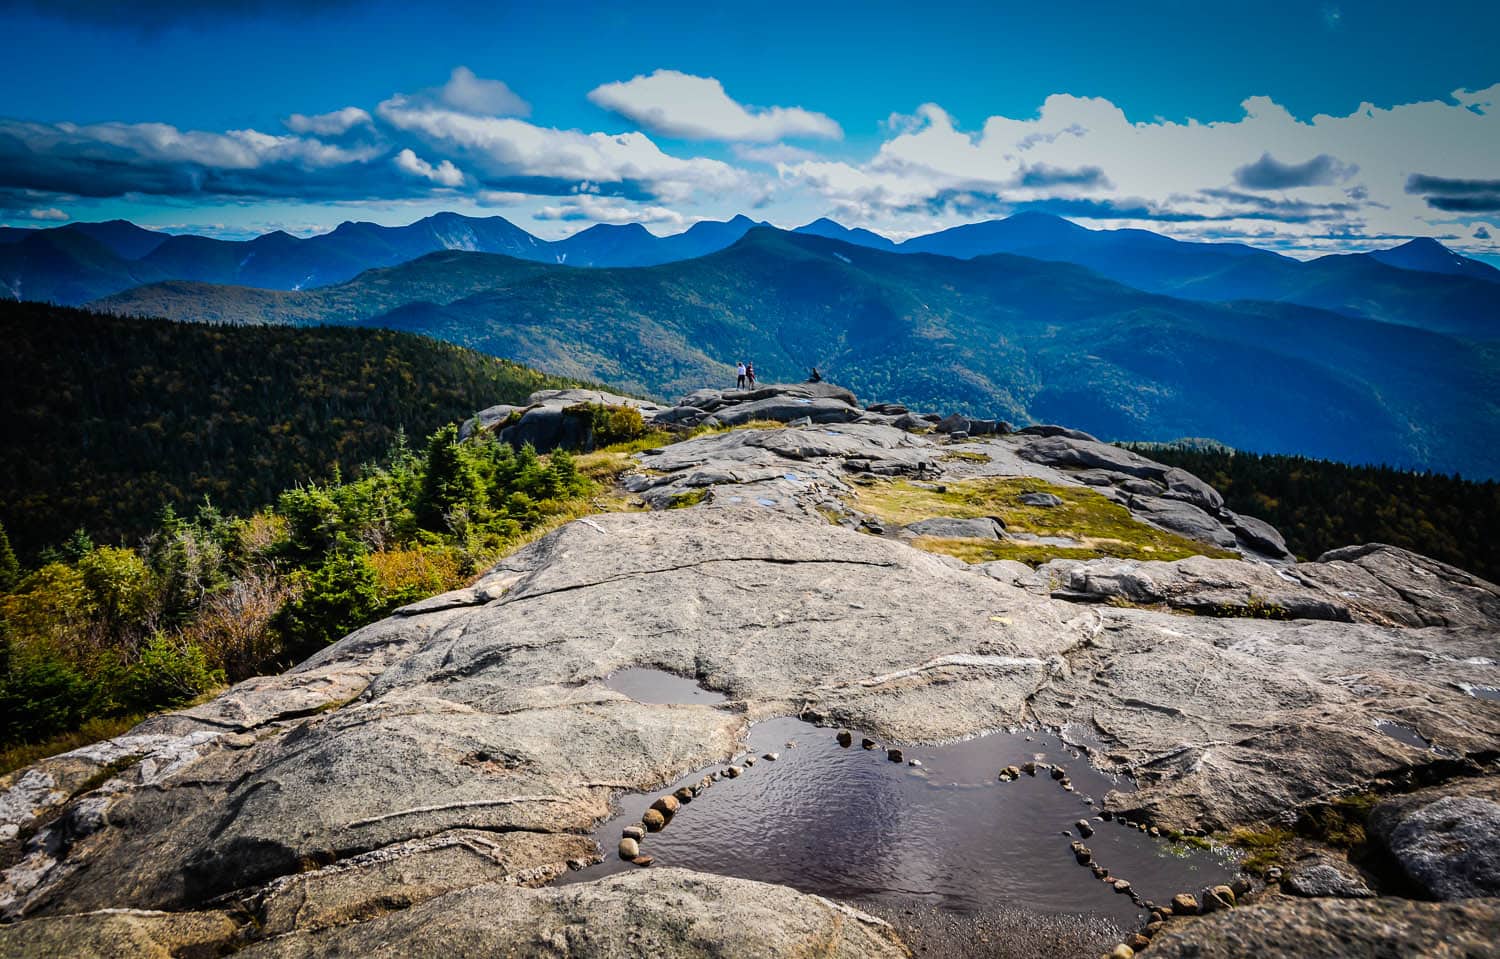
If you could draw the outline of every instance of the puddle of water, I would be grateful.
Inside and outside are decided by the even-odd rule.
[[[752,726],[747,752],[731,761],[743,770],[737,778],[721,778],[680,809],[662,832],[648,833],[639,848],[656,863],[776,883],[882,910],[933,909],[974,915],[1002,909],[1047,916],[1099,917],[1128,927],[1142,920],[1145,910],[1076,862],[1069,843],[1080,838],[1112,876],[1127,879],[1139,897],[1159,902],[1234,878],[1238,868],[1230,859],[1151,836],[1116,822],[1102,822],[1085,800],[1130,785],[1093,769],[1077,749],[1048,733],[999,733],[944,746],[901,747],[901,761],[890,761],[884,746],[866,751],[856,731],[849,747],[840,746],[834,730],[783,717]],[[558,880],[563,883],[590,881],[636,867],[615,854],[624,827],[638,823],[656,798],[699,783],[706,773],[727,770],[729,763],[697,771],[660,790],[623,797],[619,812],[595,833],[606,861]],[[1064,766],[1074,792],[1065,791],[1044,767],[1011,783],[997,780],[1000,769],[1036,760]],[[1094,834],[1081,838],[1075,822],[1086,818]]]
[[[1424,750],[1430,749],[1432,745],[1431,741],[1422,736],[1414,729],[1404,724],[1386,719],[1376,719],[1373,724],[1380,732],[1407,745]]]
[[[1461,684],[1461,688],[1469,695],[1476,698],[1489,701],[1500,701],[1500,688],[1489,686],[1479,685]]]
[[[604,685],[641,703],[656,705],[695,704],[715,704],[724,702],[728,698],[723,694],[703,687],[694,680],[656,669],[632,667],[615,672],[604,680]]]

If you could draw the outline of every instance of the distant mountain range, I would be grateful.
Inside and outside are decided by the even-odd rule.
[[[191,236],[166,236],[120,221],[34,230],[0,230],[0,290],[12,297],[77,305],[153,282],[186,281],[254,287],[270,290],[301,290],[343,283],[368,270],[397,265],[443,249],[495,253],[534,262],[589,267],[650,266],[696,258],[728,248],[758,224],[742,215],[725,222],[704,221],[677,235],[658,237],[639,225],[596,225],[558,242],[539,239],[500,217],[474,218],[444,212],[400,228],[348,222],[327,234],[301,239],[279,231],[242,242]],[[888,252],[932,254],[967,259],[1005,253],[1083,266],[1138,290],[1218,303],[1247,299],[1297,304],[1478,339],[1500,340],[1500,270],[1449,251],[1435,240],[1415,240],[1389,250],[1302,261],[1240,244],[1182,242],[1144,230],[1089,230],[1064,219],[1040,213],[1023,213],[1004,219],[966,225],[897,243],[867,230],[847,228],[824,218],[794,231]]]
[[[1077,250],[1108,260],[1086,244],[1134,242],[1053,219],[1014,218],[901,243],[906,254],[812,234],[834,226],[813,224],[803,233],[753,228],[727,249],[695,258],[635,269],[577,269],[493,255],[446,250],[324,289],[287,292],[180,282],[143,287],[99,302],[110,311],[228,322],[357,324],[424,333],[559,373],[668,397],[723,380],[734,359],[752,358],[766,380],[802,379],[812,365],[858,393],[927,408],[1073,425],[1110,439],[1165,440],[1183,436],[1211,436],[1238,447],[1500,477],[1500,344],[1452,336],[1453,319],[1413,313],[1414,295],[1398,281],[1448,284],[1450,302],[1497,303],[1500,287],[1485,279],[1408,270],[1362,256],[1339,257],[1317,270],[1387,278],[1367,296],[1385,311],[1408,310],[1409,323],[1396,324],[1285,301],[1205,302],[1128,286],[1096,267],[1035,256],[976,253],[985,246],[1031,236],[1035,253],[1082,234]],[[1207,273],[1289,275],[1295,261],[1243,247],[1215,250],[1145,234],[1136,240],[1165,250],[1154,286],[1184,285],[1195,257]],[[1147,283],[1144,255],[1134,268],[1138,283]],[[589,252],[602,257],[612,244],[601,241]],[[607,230],[600,240],[631,235]]]

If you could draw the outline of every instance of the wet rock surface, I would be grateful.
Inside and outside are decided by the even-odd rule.
[[[1088,878],[1106,828],[1217,831],[1291,821],[1304,806],[1356,791],[1382,793],[1370,831],[1432,895],[1494,895],[1492,865],[1490,847],[1500,704],[1478,691],[1500,688],[1500,589],[1458,570],[1392,547],[1360,546],[1298,564],[1277,552],[1274,532],[1225,510],[1216,492],[1195,478],[1066,430],[960,437],[928,430],[941,416],[860,407],[834,387],[704,392],[642,415],[684,427],[778,417],[804,425],[711,432],[643,455],[623,486],[649,508],[699,493],[693,508],[598,515],[573,522],[497,564],[468,588],[420,602],[349,636],[283,675],[246,681],[205,705],[148,720],[131,733],[0,777],[0,933],[6,954],[119,954],[207,939],[269,955],[555,952],[608,955],[623,942],[644,942],[666,954],[814,949],[847,955],[901,955],[898,933],[849,907],[787,888],[618,859],[619,829],[602,850],[591,835],[632,794],[661,791],[688,773],[742,758],[755,725],[789,715],[874,738],[883,748],[845,754],[890,774],[931,771],[922,746],[1024,724],[1080,730],[1068,780],[1024,771],[995,789],[1042,786],[1065,798],[1063,830],[1080,816],[1087,765],[1134,784],[1087,797],[1110,821],[1096,824],[1087,867],[1057,834],[1059,862]],[[851,504],[853,488],[894,478],[936,486],[984,477],[1020,477],[1107,494],[1145,524],[1188,515],[1204,548],[1231,543],[1243,560],[993,562],[975,566],[913,548],[895,529],[879,536]],[[1377,951],[1375,931],[1419,954],[1446,923],[1456,937],[1495,919],[1493,899],[1419,903],[1383,899],[1283,898],[1165,924],[1148,955],[1334,955],[1327,942]],[[608,678],[640,667],[671,672],[724,694],[724,702],[652,702],[612,688]],[[775,742],[751,754],[780,753],[693,797],[660,833],[643,817],[642,857],[725,791],[787,767],[797,751]],[[548,888],[606,853],[621,875]],[[888,762],[888,747],[925,765]],[[1406,792],[1436,782],[1431,802]]]

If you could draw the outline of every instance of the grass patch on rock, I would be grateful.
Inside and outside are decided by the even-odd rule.
[[[998,540],[919,537],[912,542],[919,548],[956,557],[970,563],[1009,559],[1035,565],[1062,558],[1073,559],[1114,558],[1169,561],[1196,555],[1231,558],[1237,554],[1138,522],[1124,507],[1088,488],[1056,485],[1030,477],[983,477],[937,485],[895,481],[858,486],[854,489],[853,506],[891,526],[903,526],[930,517],[978,518],[991,516],[1001,521],[1008,532],[1064,538],[1076,545],[1058,545],[1005,538]],[[1032,506],[1019,501],[1025,493],[1051,493],[1063,502],[1057,506]]]
[[[1243,870],[1261,876],[1272,866],[1280,864],[1286,860],[1285,849],[1294,836],[1291,831],[1276,827],[1268,827],[1261,829],[1238,828],[1232,831],[1228,838],[1228,844],[1247,851],[1247,855],[1240,865]]]

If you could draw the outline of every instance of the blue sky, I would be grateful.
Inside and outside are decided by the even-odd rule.
[[[1053,209],[1094,227],[1142,226],[1188,238],[1234,238],[1303,253],[1382,246],[1401,236],[1431,235],[1472,254],[1495,253],[1500,224],[1500,3],[1024,4],[612,4],[348,3],[337,0],[224,0],[214,3],[0,0],[10,39],[0,80],[0,223],[30,225],[123,216],[154,226],[238,235],[279,227],[306,234],[352,218],[399,224],[440,209],[504,215],[539,235],[558,236],[595,222],[643,222],[659,233],[742,212],[789,227],[822,215],[900,236],[1026,209]]]

